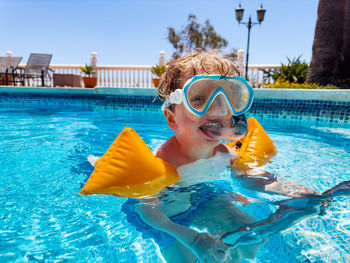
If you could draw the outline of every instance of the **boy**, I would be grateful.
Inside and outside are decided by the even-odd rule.
[[[211,52],[202,52],[189,55],[171,62],[165,74],[163,74],[158,92],[159,97],[165,101],[163,107],[164,115],[170,128],[174,131],[175,135],[154,151],[154,155],[168,162],[177,169],[182,180],[178,184],[182,187],[191,187],[191,185],[218,179],[218,175],[228,167],[231,159],[238,157],[235,151],[220,142],[225,139],[238,139],[245,135],[247,127],[244,114],[249,108],[252,102],[252,89],[246,81],[238,77],[238,69],[230,60]],[[226,232],[256,221],[253,218],[231,204],[232,199],[226,191],[215,193],[207,187],[199,187],[199,192],[206,196],[205,200],[200,202],[198,211],[191,211],[189,207],[194,204],[193,194],[189,191],[178,191],[171,196],[171,202],[164,203],[155,197],[138,205],[138,213],[147,224],[176,238],[169,247],[162,248],[162,253],[167,262],[194,262],[196,258],[203,262],[240,262],[240,257],[254,257],[258,246],[240,247],[229,251],[227,246],[220,240],[220,232]],[[188,213],[187,219],[192,218],[191,222],[186,224],[176,223],[172,219],[183,213]],[[207,230],[203,234],[195,229]]]
[[[249,187],[259,191],[267,191],[297,197],[276,203],[280,208],[266,219],[258,222],[252,217],[233,205],[231,201],[249,202],[253,200],[238,195],[234,197],[230,184],[222,180],[222,173],[238,155],[233,150],[220,142],[226,140],[238,140],[247,133],[247,126],[244,114],[249,108],[252,102],[252,89],[244,79],[237,77],[238,71],[232,62],[214,53],[204,52],[189,55],[173,61],[162,78],[158,93],[165,101],[162,108],[169,126],[176,134],[155,151],[154,155],[166,161],[176,168],[182,179],[169,191],[165,190],[156,197],[145,199],[136,206],[139,215],[151,228],[142,223],[134,212],[134,200],[130,199],[123,205],[128,221],[137,227],[141,225],[140,231],[146,236],[150,234],[157,243],[166,262],[195,262],[197,258],[201,262],[240,262],[241,258],[255,258],[256,251],[270,235],[286,228],[306,216],[323,213],[327,203],[315,191],[293,184],[285,186],[272,176],[267,176],[253,169],[244,172],[241,177],[247,182]],[[345,189],[343,184],[335,190],[348,189],[348,181]],[[94,164],[96,158],[89,155],[89,161]],[[229,248],[221,239],[232,244]]]

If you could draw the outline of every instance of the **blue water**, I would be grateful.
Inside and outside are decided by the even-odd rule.
[[[172,135],[172,131],[167,127],[161,113],[144,113],[98,108],[85,109],[61,107],[42,108],[15,105],[10,107],[2,106],[0,112],[0,262],[44,261],[56,262],[161,262],[158,245],[150,238],[143,238],[142,234],[126,220],[126,215],[120,209],[127,199],[108,196],[81,196],[77,194],[94,168],[87,162],[87,156],[91,154],[101,156],[124,127],[129,126],[136,130],[153,151]],[[266,168],[279,176],[321,192],[345,180],[350,180],[350,129],[342,129],[312,126],[307,129],[292,125],[286,126],[258,118],[276,145],[278,154]],[[308,218],[282,232],[271,236],[268,242],[259,251],[255,262],[350,262],[350,197],[339,197],[334,200],[324,216]],[[262,204],[253,204],[249,207],[243,208],[259,217],[263,217],[270,212],[269,206]],[[245,190],[244,194],[254,196],[254,191]],[[271,198],[266,193],[266,199]]]

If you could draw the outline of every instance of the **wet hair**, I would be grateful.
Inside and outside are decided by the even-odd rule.
[[[238,76],[239,72],[238,68],[233,61],[228,58],[221,55],[216,52],[212,51],[202,51],[198,52],[192,53],[181,58],[176,59],[170,62],[165,73],[162,76],[160,80],[160,84],[158,88],[158,96],[163,100],[169,96],[174,90],[184,88],[181,86],[186,81],[193,76],[201,74],[207,75],[212,74],[219,74],[222,76]]]

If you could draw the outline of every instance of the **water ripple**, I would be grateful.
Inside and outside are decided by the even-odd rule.
[[[78,107],[63,109],[59,107],[47,108],[45,103],[40,109],[25,108],[11,110],[0,108],[0,201],[0,262],[40,261],[89,262],[163,262],[158,246],[152,238],[145,238],[140,231],[128,222],[122,206],[127,199],[108,196],[81,196],[77,194],[93,169],[86,160],[89,154],[100,156],[105,152],[118,133],[126,126],[134,127],[152,150],[156,148],[172,135],[161,115],[110,111],[100,107],[82,110]],[[286,131],[283,127],[272,127],[268,130],[278,149],[278,154],[266,168],[278,176],[315,189],[322,192],[339,183],[350,178],[349,169],[350,165],[348,144],[349,132],[337,129],[320,130],[315,128],[309,131],[304,128]],[[328,209],[326,215],[307,219],[281,233],[274,234],[258,254],[257,262],[278,262],[282,258],[289,262],[350,262],[350,202],[349,198],[337,198]],[[250,212],[260,219],[267,217],[273,208],[260,202],[249,207],[239,206],[244,210]],[[241,186],[231,185],[238,192],[242,191]],[[265,195],[263,200],[272,200],[273,197]]]

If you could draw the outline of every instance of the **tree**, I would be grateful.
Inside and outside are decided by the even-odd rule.
[[[168,27],[168,39],[174,48],[173,58],[178,58],[189,52],[195,51],[206,50],[212,50],[210,49],[220,50],[228,46],[228,41],[216,33],[213,26],[210,23],[209,18],[205,21],[204,25],[199,24],[195,15],[191,13],[188,17],[188,22],[187,26],[180,31],[176,31],[173,27]],[[231,50],[233,51],[227,55],[232,58],[235,58],[235,50]]]
[[[350,18],[350,0],[319,0],[318,11],[313,48],[313,53],[308,74],[307,81],[311,83],[315,82],[324,85],[335,82],[341,78],[350,78],[350,70],[349,66],[350,62],[350,40],[349,36],[350,28],[349,24]]]
[[[339,66],[340,72],[340,76],[342,79],[346,79],[350,80],[350,0],[347,0],[345,6],[344,28],[343,35],[343,37],[342,59]]]

